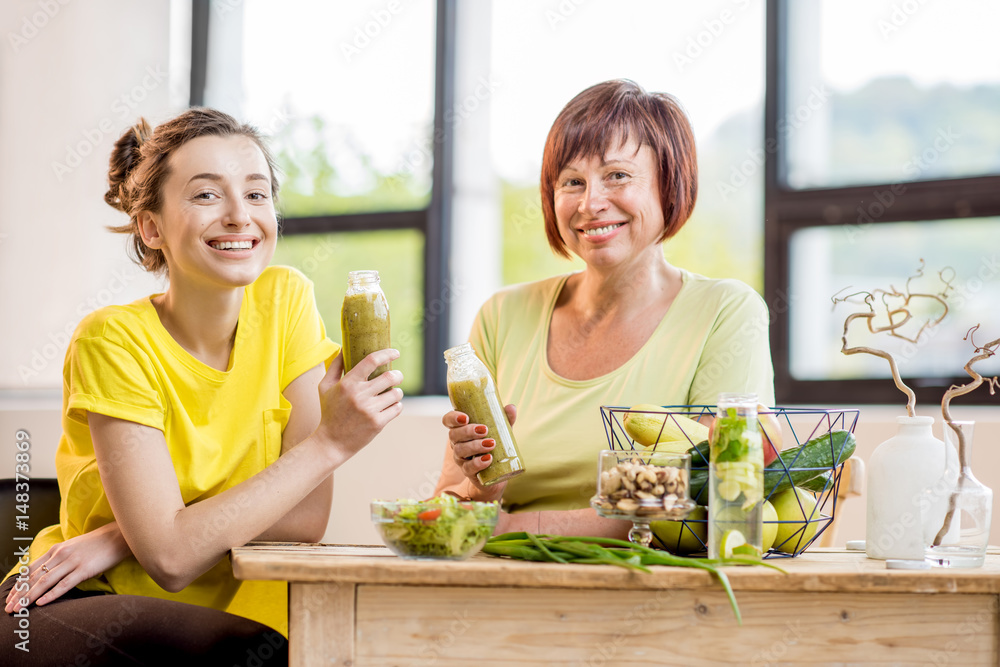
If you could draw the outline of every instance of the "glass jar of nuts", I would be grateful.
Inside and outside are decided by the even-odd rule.
[[[596,495],[591,500],[591,506],[603,517],[631,520],[634,526],[629,538],[634,542],[648,546],[652,536],[648,526],[649,521],[678,520],[685,518],[695,504],[689,496],[690,455],[686,454],[624,450],[606,450],[600,452]]]

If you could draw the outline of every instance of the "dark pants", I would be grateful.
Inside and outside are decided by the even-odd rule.
[[[278,632],[264,625],[242,617],[206,607],[143,596],[104,594],[73,589],[58,599],[41,607],[30,605],[27,616],[15,616],[0,612],[0,665],[59,667],[88,667],[100,665],[159,665],[177,667],[197,667],[203,665],[217,667],[258,667],[287,664],[287,640]],[[5,601],[17,578],[11,576],[0,587],[0,600]],[[19,650],[18,643],[29,651]]]

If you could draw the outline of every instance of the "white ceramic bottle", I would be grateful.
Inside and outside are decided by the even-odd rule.
[[[945,465],[945,444],[932,433],[933,418],[925,416],[897,417],[897,434],[877,446],[868,463],[867,488],[866,553],[869,558],[883,560],[888,559],[923,560],[926,547],[922,516],[922,505],[927,502],[924,490],[939,480]]]

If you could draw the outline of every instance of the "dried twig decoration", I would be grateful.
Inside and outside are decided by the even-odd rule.
[[[896,361],[890,353],[880,349],[864,346],[848,346],[847,338],[848,330],[852,321],[859,318],[866,320],[868,330],[873,334],[886,333],[890,336],[902,339],[916,344],[920,337],[927,329],[940,323],[948,313],[948,306],[946,298],[952,288],[951,283],[954,279],[954,271],[947,267],[937,273],[943,284],[942,290],[934,294],[910,291],[910,285],[912,281],[923,276],[924,270],[924,262],[921,258],[917,272],[908,279],[902,292],[890,284],[889,290],[877,289],[872,292],[863,291],[850,294],[844,297],[832,296],[833,303],[844,302],[856,296],[864,295],[864,304],[868,307],[868,312],[851,313],[845,320],[842,338],[842,354],[849,355],[863,353],[877,356],[886,360],[889,364],[896,387],[907,396],[907,412],[910,417],[915,416],[916,397],[914,391],[902,381]],[[900,329],[911,321],[910,302],[916,298],[929,298],[938,302],[943,308],[941,315],[936,318],[926,320],[912,338],[900,333]],[[889,324],[882,326],[875,326],[875,318],[884,313]],[[902,300],[900,304],[895,306],[890,305],[891,299]],[[882,313],[876,310],[876,301],[881,302]]]
[[[998,377],[985,378],[973,368],[973,364],[993,356],[1000,345],[1000,338],[981,346],[976,345],[973,336],[980,326],[977,324],[969,330],[963,340],[969,340],[973,343],[975,354],[963,368],[973,380],[963,385],[953,385],[946,391],[942,400],[942,413],[945,425],[951,428],[957,436],[959,463],[961,470],[969,466],[965,434],[960,427],[955,424],[950,413],[950,403],[953,398],[970,393],[986,382],[992,396],[1000,383]],[[949,504],[943,525],[934,538],[933,546],[938,546],[950,529],[956,508],[958,495],[962,488],[964,477],[959,476],[958,485],[949,498]]]

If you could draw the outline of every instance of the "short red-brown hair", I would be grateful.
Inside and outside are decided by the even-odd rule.
[[[551,247],[556,254],[566,257],[570,255],[556,225],[554,198],[555,183],[560,172],[572,161],[580,157],[604,156],[614,142],[627,142],[630,138],[652,149],[658,162],[658,178],[660,201],[663,208],[664,229],[660,242],[676,234],[688,220],[694,208],[697,196],[697,159],[693,132],[686,115],[676,99],[666,93],[647,93],[640,85],[628,80],[611,80],[593,86],[579,93],[563,108],[549,132],[543,155],[540,189],[546,234]]]

